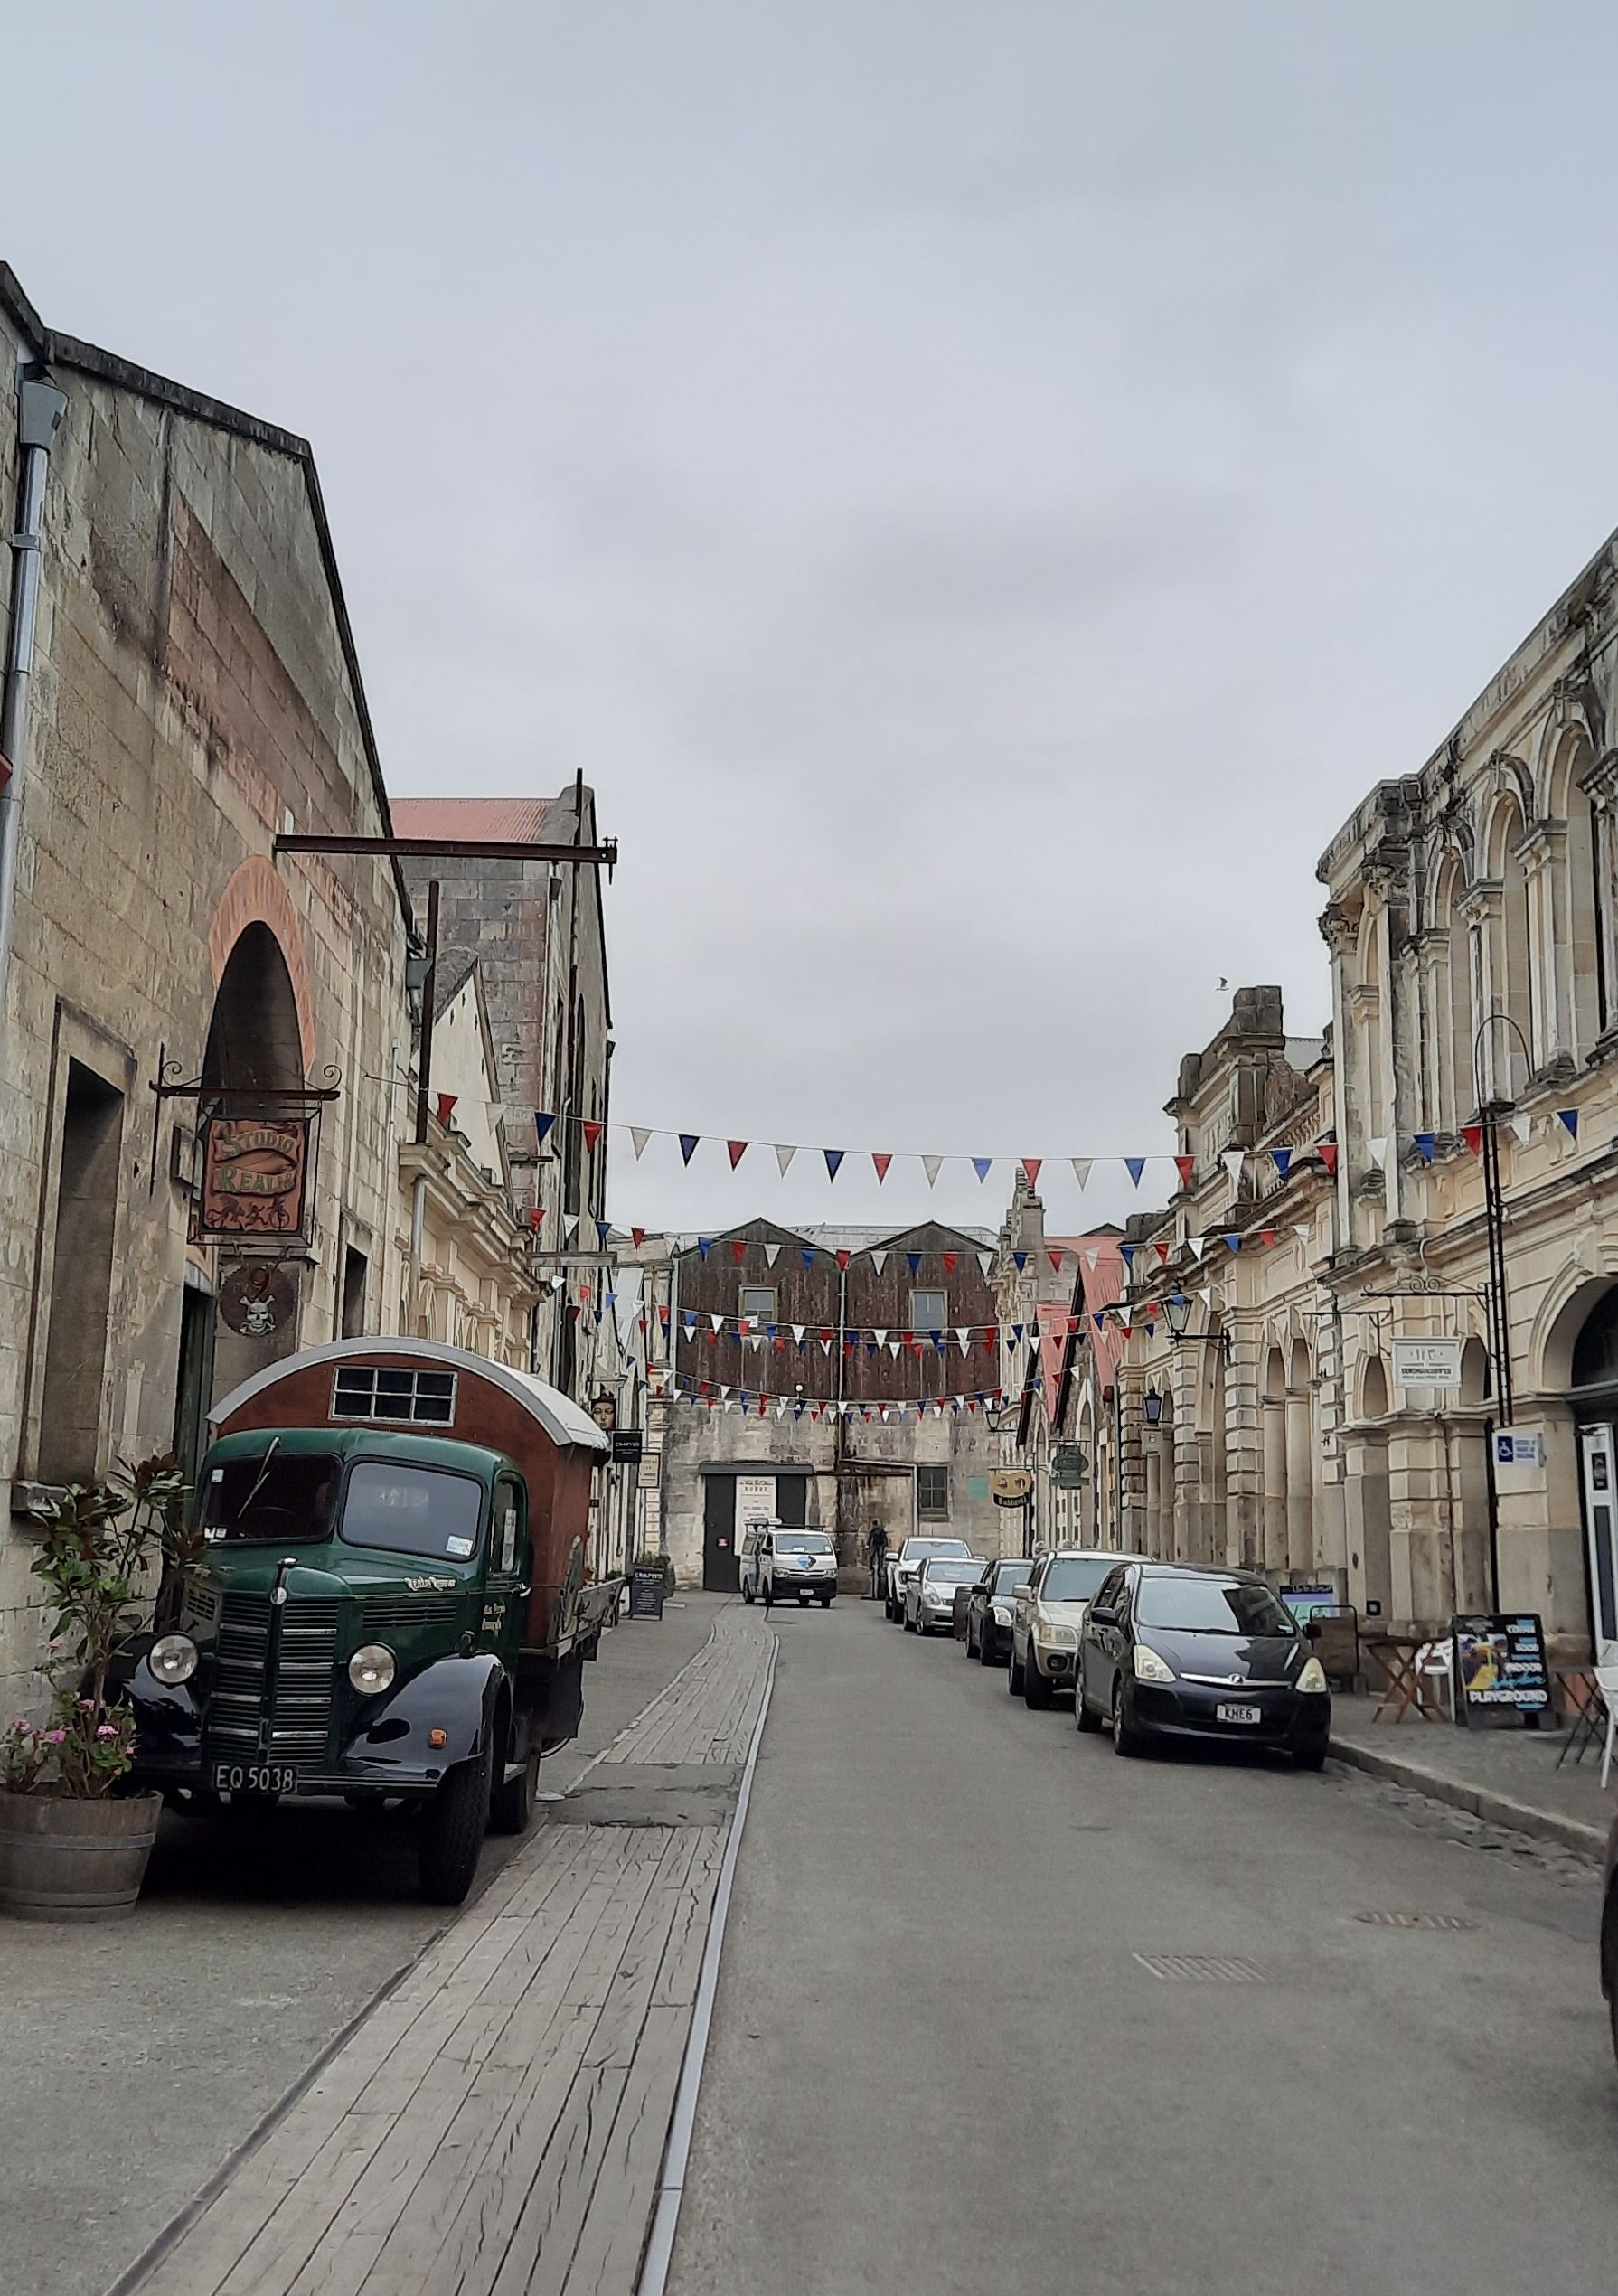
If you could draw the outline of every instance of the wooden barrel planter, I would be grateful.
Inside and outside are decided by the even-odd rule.
[[[108,1800],[74,1800],[56,1796],[0,1793],[0,1915],[24,1920],[89,1921],[118,1918],[131,1912],[138,1897],[162,1804],[157,1793]]]

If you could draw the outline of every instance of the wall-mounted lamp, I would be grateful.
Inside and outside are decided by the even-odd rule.
[[[1144,1416],[1147,1425],[1154,1427],[1160,1425],[1162,1417],[1163,1396],[1154,1386],[1147,1389],[1143,1400]]]

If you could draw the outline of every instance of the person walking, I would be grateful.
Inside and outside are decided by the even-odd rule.
[[[879,1520],[872,1520],[868,1535],[868,1555],[870,1576],[870,1595],[871,1599],[878,1599],[882,1591],[880,1580],[888,1546],[888,1535],[884,1525]]]

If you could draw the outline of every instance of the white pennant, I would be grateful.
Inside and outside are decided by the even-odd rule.
[[[1235,1186],[1239,1187],[1246,1160],[1246,1152],[1239,1150],[1228,1150],[1222,1153],[1220,1160]]]
[[[777,1402],[776,1415],[778,1420],[784,1416],[786,1407],[786,1398],[783,1397]]]
[[[885,1266],[889,1253],[887,1247],[880,1250],[873,1250],[870,1256],[875,1271],[880,1275]]]
[[[796,1145],[785,1145],[776,1143],[775,1149],[780,1176],[785,1177],[796,1153]]]
[[[969,1351],[971,1331],[971,1327],[956,1327],[955,1334],[960,1350],[964,1356]]]
[[[889,1352],[896,1360],[899,1353],[899,1342],[896,1340],[890,1340],[888,1343]]]
[[[976,1255],[982,1274],[985,1278],[990,1275],[993,1265],[993,1254],[988,1251],[979,1251]]]
[[[930,1189],[934,1187],[943,1161],[941,1156],[935,1154],[927,1154],[919,1157]]]
[[[729,1387],[722,1385],[720,1391],[721,1400],[728,1399],[731,1392]]]
[[[1519,1143],[1525,1145],[1529,1143],[1533,1124],[1533,1115],[1519,1114],[1510,1118],[1510,1127]]]
[[[1367,1141],[1368,1152],[1373,1164],[1379,1169],[1385,1168],[1388,1142],[1387,1135]]]
[[[795,1323],[790,1326],[795,1341],[801,1345],[805,1336],[806,1326]]]
[[[1211,1287],[1204,1287],[1198,1294],[1206,1312],[1211,1316],[1212,1309],[1212,1297]]]
[[[579,1224],[579,1215],[569,1215],[564,1222],[564,1233],[567,1245],[571,1246],[576,1238]]]
[[[1096,1270],[1098,1266],[1099,1255],[1098,1250],[1092,1248],[1086,1250],[1083,1256],[1086,1266],[1092,1271]]]
[[[1306,1224],[1296,1226],[1295,1232],[1300,1240],[1307,1245],[1312,1239],[1312,1228]]]
[[[1093,1165],[1093,1159],[1075,1157],[1070,1160],[1077,1182],[1081,1191],[1085,1189]]]
[[[820,1342],[823,1350],[823,1355],[829,1357],[831,1350],[831,1341],[823,1339]]]
[[[780,1243],[771,1243],[765,1246],[765,1253],[767,1267],[774,1267],[781,1248]]]
[[[710,1318],[712,1330],[717,1334],[721,1329],[725,1319],[720,1313],[711,1313]]]
[[[630,1127],[635,1156],[637,1161],[642,1157],[652,1134],[648,1128]]]
[[[1210,1240],[1211,1239],[1205,1235],[1188,1238],[1188,1243],[1199,1262]]]
[[[886,1327],[873,1330],[873,1335],[880,1348],[887,1343],[889,1334]]]

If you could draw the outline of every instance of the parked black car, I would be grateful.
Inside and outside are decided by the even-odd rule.
[[[1618,1820],[1614,1821],[1609,1839],[1605,1861],[1604,1912],[1601,1934],[1601,1979],[1603,1990],[1608,2003],[1614,2053],[1618,2056]]]
[[[1113,1570],[1096,1591],[1080,1633],[1077,1721],[1081,1731],[1110,1727],[1116,1752],[1130,1755],[1150,1737],[1193,1736],[1285,1749],[1303,1768],[1320,1769],[1327,1755],[1331,1698],[1323,1671],[1293,1617],[1260,1577],[1238,1572],[1134,1561]]]
[[[1002,1558],[990,1563],[968,1594],[964,1635],[967,1656],[977,1657],[985,1667],[1004,1664],[1010,1647],[1014,1590],[1026,1584],[1034,1567],[1030,1558]]]

